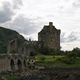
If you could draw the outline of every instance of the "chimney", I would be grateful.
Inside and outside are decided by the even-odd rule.
[[[53,22],[49,22],[49,26],[53,26]]]

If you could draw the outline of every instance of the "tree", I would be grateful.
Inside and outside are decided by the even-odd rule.
[[[76,55],[74,56],[80,57],[80,48],[77,47],[72,50],[72,52]]]

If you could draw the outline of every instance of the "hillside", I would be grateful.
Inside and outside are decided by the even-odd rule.
[[[13,30],[1,27],[0,28],[0,53],[6,53],[7,52],[7,48],[9,41],[17,37],[21,39],[25,40],[24,37],[17,32]]]

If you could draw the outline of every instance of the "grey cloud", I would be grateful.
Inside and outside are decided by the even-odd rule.
[[[18,15],[20,16],[17,16],[13,22],[10,22],[6,24],[3,25],[5,26],[9,26],[7,27],[15,30],[18,31],[18,32],[26,35],[30,35],[37,32],[38,29],[37,24],[36,26],[33,22],[33,20],[26,18],[22,15]]]
[[[61,43],[70,42],[79,41],[80,39],[80,33],[76,32],[72,32],[67,36],[65,35],[68,33],[62,33],[61,36]]]
[[[11,19],[14,14],[13,9],[12,11],[11,6],[9,2],[5,2],[4,1],[3,6],[0,10],[0,23],[3,23],[7,21],[11,20]]]
[[[23,4],[22,0],[13,0],[13,8],[15,9],[19,9]]]
[[[8,21],[11,21],[13,16],[16,15],[15,10],[15,9],[19,9],[22,4],[23,6],[22,0],[13,0],[12,4],[13,2],[13,6],[9,1],[6,1],[2,2],[2,7],[0,7],[0,23],[4,23]]]
[[[62,33],[61,36],[61,40],[60,40],[62,43],[65,42],[66,38],[65,37],[65,33]]]
[[[67,37],[67,41],[69,41],[67,42],[74,41],[78,40],[78,38],[74,32],[73,32]]]
[[[80,8],[80,0],[75,0],[72,4],[74,7],[79,8]]]

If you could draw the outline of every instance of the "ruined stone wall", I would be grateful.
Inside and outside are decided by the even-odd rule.
[[[52,25],[52,21],[51,23],[50,21],[49,26],[44,26],[44,27],[41,32],[38,33],[38,41],[42,41],[43,43],[43,47],[45,48],[56,49],[60,49],[60,30],[56,29],[55,26]]]
[[[8,71],[14,71],[12,72],[19,71],[25,71],[29,66],[29,64],[28,64],[32,59],[31,58],[24,55],[16,54],[3,54],[5,55],[0,55],[0,72],[5,71],[5,72]]]
[[[0,55],[0,72],[3,71],[8,71],[10,68],[9,60],[7,56],[8,55]]]
[[[26,41],[24,45],[24,53],[26,56],[30,56],[31,54],[35,55],[36,51],[36,48],[38,48],[38,41]]]
[[[20,40],[22,39],[15,38],[15,39],[10,41],[8,47],[8,52],[6,53],[14,54],[18,53],[19,54],[24,54],[24,48],[25,44],[24,46],[24,41]]]
[[[8,45],[8,52],[6,53],[10,53],[14,54],[18,52],[18,46],[17,39],[13,39],[15,40],[11,40]]]

